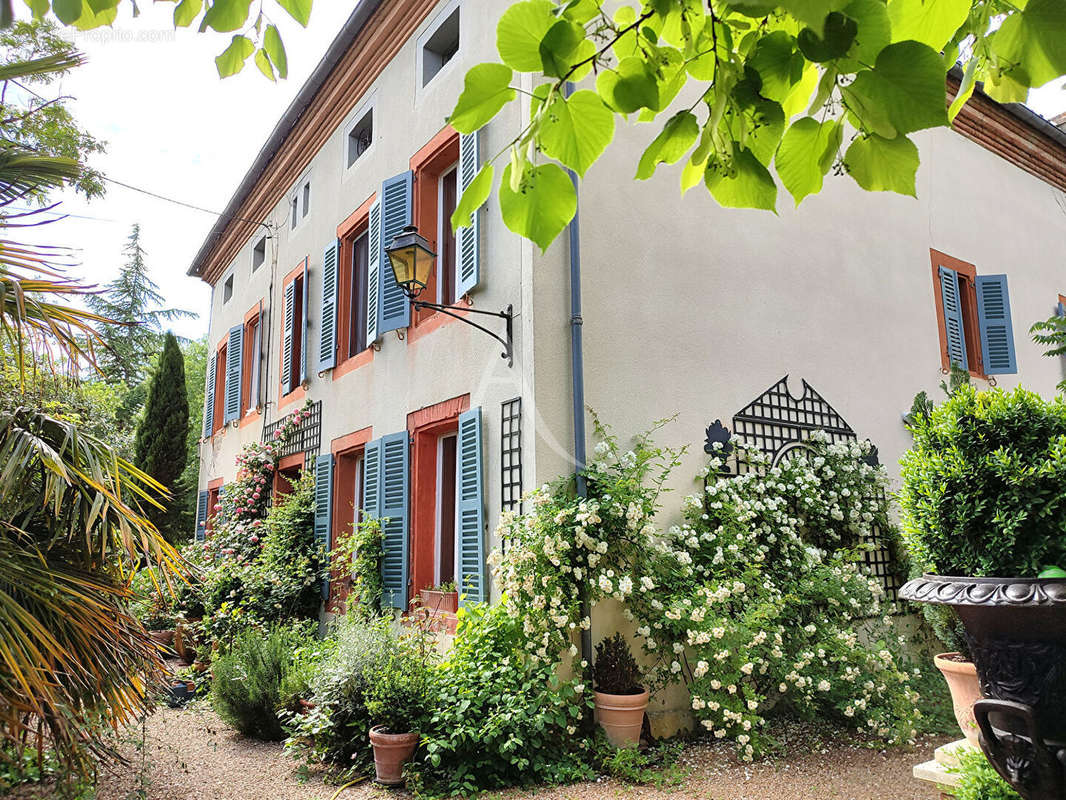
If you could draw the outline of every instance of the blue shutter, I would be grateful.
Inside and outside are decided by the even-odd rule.
[[[295,282],[291,282],[285,287],[284,298],[284,304],[283,337],[281,357],[281,370],[280,374],[282,386],[281,391],[282,395],[289,393],[292,385],[292,355],[294,316]]]
[[[378,335],[393,330],[407,327],[410,322],[410,302],[396,281],[384,251],[401,230],[412,223],[412,195],[413,173],[408,171],[383,182],[382,187],[380,249],[378,273],[379,315],[377,326]]]
[[[365,447],[363,465],[363,519],[380,519],[381,502],[382,439],[369,442]],[[384,596],[381,603],[384,605]]]
[[[338,279],[339,241],[335,240],[326,247],[323,258],[322,275],[322,301],[320,323],[320,342],[317,371],[322,371],[333,368],[336,363],[337,339],[337,313]]]
[[[488,600],[485,582],[484,511],[483,473],[483,451],[481,417],[481,408],[474,408],[460,415],[458,425],[456,481],[459,549],[458,560],[459,592],[465,596],[463,602],[484,602]]]
[[[1055,316],[1060,317],[1066,317],[1066,306],[1063,302],[1059,302],[1056,307]]]
[[[473,213],[468,227],[461,228],[456,232],[457,250],[457,270],[458,276],[456,297],[461,297],[468,293],[478,285],[480,278],[480,208]],[[460,196],[474,180],[480,168],[478,131],[460,137],[460,157],[458,169],[459,189]],[[443,224],[450,225],[448,220]]]
[[[303,272],[302,289],[302,328],[299,371],[300,385],[308,380],[307,365],[307,353],[309,349],[309,330],[310,326],[309,321],[309,273],[306,265]]]
[[[208,516],[209,491],[199,491],[197,502],[195,532],[195,540],[201,542],[205,540],[206,536],[206,523]]]
[[[217,352],[211,356],[208,363],[205,384],[205,404],[203,422],[203,437],[208,438],[213,434],[214,428],[214,417],[216,382],[217,360]]]
[[[407,430],[381,438],[380,493],[379,497],[384,557],[382,565],[383,581],[383,606],[405,610],[407,605],[408,561],[408,531],[409,451]]]
[[[957,273],[953,270],[940,266],[939,271],[943,314],[944,312],[948,360],[950,365],[957,365],[965,370],[969,369],[961,307],[961,300]]]
[[[227,346],[227,355],[224,402],[224,415],[223,422],[227,424],[232,421],[239,419],[241,412],[241,384],[243,361],[243,325],[237,325],[230,329]]]
[[[975,283],[978,309],[978,318],[985,373],[991,375],[1017,373],[1017,368],[1006,275],[977,276]]]
[[[323,599],[328,599],[329,593],[329,564],[328,555],[330,551],[330,533],[332,510],[333,471],[334,463],[332,454],[317,455],[315,467],[315,493],[314,534],[316,546],[319,551],[327,556],[325,564],[325,573],[322,583],[322,593]]]
[[[380,316],[380,294],[379,290],[380,282],[381,242],[381,210],[380,201],[375,201],[370,208],[368,224],[368,265],[367,288],[367,334],[366,339],[368,346],[378,339],[378,320]]]

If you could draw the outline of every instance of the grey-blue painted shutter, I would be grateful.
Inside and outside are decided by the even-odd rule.
[[[227,358],[225,379],[224,412],[223,422],[227,424],[232,421],[239,419],[241,415],[241,390],[243,359],[243,325],[238,325],[231,328],[229,332],[227,347]]]
[[[940,266],[939,271],[942,305],[945,321],[947,352],[949,364],[958,366],[965,370],[969,368],[961,307],[961,301],[958,278],[956,271]]]
[[[382,605],[404,610],[407,606],[408,560],[408,504],[409,482],[409,451],[407,430],[381,438],[380,517],[382,521],[382,538],[384,555],[382,566],[384,595]]]
[[[364,451],[363,470],[363,519],[379,519],[381,515],[381,478],[382,456],[382,440],[378,439],[367,443]]]
[[[207,367],[205,385],[205,404],[203,420],[203,437],[208,438],[213,434],[214,428],[214,417],[216,382],[217,362],[217,352],[210,357]]]
[[[1056,307],[1055,315],[1058,317],[1066,317],[1066,306],[1063,302],[1059,302]]]
[[[196,514],[195,534],[195,541],[204,541],[206,537],[206,523],[208,516],[208,512],[209,492],[205,490],[198,493]]]
[[[281,372],[282,394],[286,394],[290,391],[292,384],[292,353],[294,316],[295,282],[291,282],[285,287],[284,302],[283,338],[281,357]]]
[[[321,371],[335,367],[336,362],[337,340],[337,308],[338,284],[339,241],[335,240],[325,248],[322,270],[322,303],[320,323],[320,343],[317,370]]]
[[[457,266],[458,278],[456,295],[460,297],[468,293],[476,287],[480,279],[480,208],[473,213],[470,226],[461,228],[456,232],[457,248]],[[480,169],[479,146],[479,134],[475,132],[460,136],[460,158],[458,167],[459,191],[461,195],[473,181]],[[444,221],[444,225],[450,225],[450,221]]]
[[[316,545],[320,553],[326,554],[326,569],[322,584],[322,595],[325,600],[329,595],[329,566],[328,555],[330,551],[330,532],[332,513],[332,500],[334,460],[332,454],[325,454],[316,456],[315,471],[315,493],[314,534]]]
[[[410,302],[398,284],[384,252],[401,230],[412,223],[412,195],[413,173],[408,171],[387,180],[382,184],[381,203],[381,225],[378,276],[379,294],[377,330],[378,335],[388,331],[407,327],[410,322]]]
[[[464,602],[485,602],[487,598],[485,575],[483,466],[483,450],[481,416],[481,408],[475,408],[461,414],[458,423],[457,458],[457,503],[459,550],[458,557],[460,594],[465,596]]]
[[[306,266],[303,273],[302,288],[302,328],[299,371],[300,385],[308,380],[307,363],[308,365],[307,353],[310,347],[309,338],[310,323],[309,318],[309,272]]]
[[[367,335],[366,340],[368,345],[376,341],[378,337],[378,321],[380,314],[380,296],[381,230],[381,211],[380,200],[376,200],[370,208],[368,222],[368,265],[367,288]]]
[[[1017,373],[1017,368],[1006,275],[977,276],[975,283],[978,309],[978,318],[985,373],[991,375]]]

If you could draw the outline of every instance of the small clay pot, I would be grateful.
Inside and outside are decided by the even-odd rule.
[[[975,718],[973,708],[975,702],[983,698],[975,666],[971,661],[961,659],[959,653],[945,653],[934,656],[934,663],[943,675],[948,685],[952,700],[956,719],[964,736],[972,746],[979,749],[979,731]]]
[[[419,741],[419,734],[415,732],[398,734],[388,733],[383,726],[376,726],[370,729],[369,736],[373,748],[377,782],[386,786],[396,786],[403,783],[403,767],[411,758]]]
[[[617,748],[638,746],[645,712],[649,701],[649,692],[645,689],[638,693],[628,694],[610,694],[594,690],[595,704],[595,719],[605,732],[610,743]]]
[[[454,591],[448,592],[430,589],[421,589],[420,594],[422,607],[432,612],[451,613],[456,613],[458,608],[458,592]]]

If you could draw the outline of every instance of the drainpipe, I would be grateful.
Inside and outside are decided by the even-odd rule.
[[[577,495],[583,498],[587,496],[586,480],[582,472],[587,460],[585,418],[583,351],[583,326],[581,296],[581,265],[579,208],[568,226],[569,245],[571,359],[575,474]],[[590,675],[592,662],[592,635],[591,627],[581,630],[581,654]],[[581,615],[591,621],[591,605],[584,592],[581,601]],[[578,178],[572,170],[567,170],[577,194],[579,190]],[[568,82],[564,92],[568,96],[573,92],[573,84]]]

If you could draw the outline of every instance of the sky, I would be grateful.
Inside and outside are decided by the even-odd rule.
[[[71,111],[84,129],[107,142],[107,153],[93,158],[91,164],[112,178],[182,202],[221,212],[276,123],[357,3],[340,0],[315,1],[310,23],[305,30],[281,11],[272,21],[279,26],[288,52],[289,79],[271,84],[250,62],[242,73],[224,80],[218,78],[213,58],[228,44],[228,36],[173,29],[171,3],[141,3],[141,16],[133,19],[127,2],[113,27],[71,35],[89,60],[56,87],[63,94],[72,96]],[[60,210],[69,215],[61,224],[36,233],[42,241],[74,247],[80,265],[70,272],[88,283],[102,285],[115,276],[124,259],[122,251],[134,223],[139,223],[149,271],[170,306],[199,313],[199,318],[174,322],[175,333],[196,338],[207,331],[209,294],[207,285],[184,274],[217,217],[110,184],[105,196],[90,202],[66,192]],[[1066,109],[1066,91],[1057,83],[1032,92],[1028,105],[1048,118]]]

